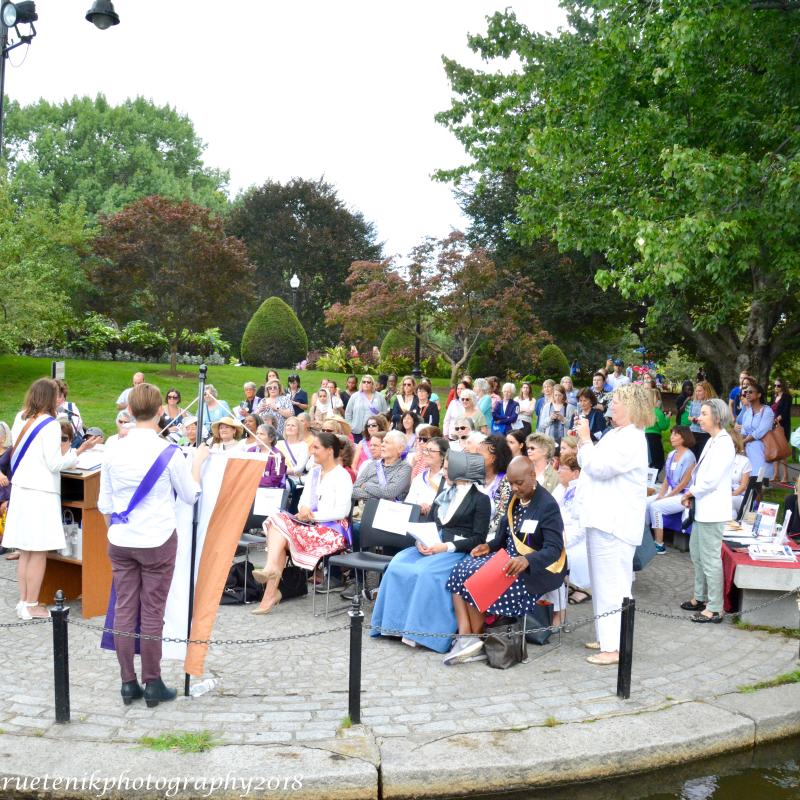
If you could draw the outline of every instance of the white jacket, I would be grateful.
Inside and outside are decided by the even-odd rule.
[[[623,541],[635,546],[642,543],[647,495],[648,448],[644,432],[631,424],[621,428],[615,428],[601,438],[597,444],[580,446],[577,457],[582,469],[579,484],[580,524],[582,528],[593,528],[613,535]]]
[[[732,474],[735,457],[735,449],[732,439],[726,430],[721,430],[718,434],[708,440],[694,469],[693,478],[688,490],[695,498],[695,520],[699,522],[722,522],[730,520],[732,515],[731,500],[731,488]]]
[[[55,421],[46,425],[41,429],[20,461],[13,477],[13,486],[60,494],[61,489],[60,472],[73,466],[77,460],[77,451],[73,449],[68,450],[65,456],[61,452],[61,431],[59,423]],[[12,427],[12,442],[16,442],[28,421],[22,418],[22,411],[17,416]],[[32,430],[48,415],[40,415],[35,418],[26,435],[26,440]]]

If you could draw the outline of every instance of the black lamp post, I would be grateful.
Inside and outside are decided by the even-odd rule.
[[[21,2],[12,2],[8,0],[0,0],[0,162],[2,162],[4,150],[4,88],[6,61],[11,50],[24,44],[29,44],[36,35],[36,30],[33,23],[38,20],[35,4],[32,0],[25,0]],[[100,29],[104,30],[119,23],[119,17],[116,13],[111,0],[95,0],[93,6],[86,14],[86,19]],[[18,40],[9,45],[8,32],[13,28]],[[29,33],[21,33],[19,25],[30,25]]]
[[[297,292],[299,288],[300,284],[300,280],[295,272],[288,282],[292,291],[292,296],[293,310],[296,317],[297,315]]]

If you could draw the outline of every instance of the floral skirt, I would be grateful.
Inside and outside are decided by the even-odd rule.
[[[296,522],[285,512],[279,512],[268,517],[264,524],[265,531],[270,524],[275,526],[287,540],[292,560],[295,565],[308,570],[313,570],[321,559],[325,556],[341,552],[347,548],[346,538],[338,531],[323,524],[317,524],[307,525]],[[347,519],[339,520],[339,524],[346,528],[348,522]]]

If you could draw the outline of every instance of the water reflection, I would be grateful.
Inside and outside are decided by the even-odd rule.
[[[655,772],[600,782],[573,784],[568,787],[544,789],[500,795],[473,796],[472,800],[583,800],[800,800],[800,736],[781,742],[701,761],[663,769]]]

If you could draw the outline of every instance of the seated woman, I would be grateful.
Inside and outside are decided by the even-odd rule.
[[[294,516],[282,511],[271,515],[263,524],[267,534],[267,562],[264,570],[253,570],[254,578],[267,585],[260,606],[250,613],[259,615],[268,614],[281,602],[281,593],[278,587],[286,562],[287,551],[295,565],[313,572],[321,558],[345,550],[351,537],[348,520],[350,512],[353,484],[349,474],[338,462],[341,444],[337,435],[321,431],[312,439],[311,452],[316,464],[306,483],[299,502],[298,513]]]
[[[466,441],[469,437],[471,433],[475,432],[475,424],[472,418],[465,416],[459,416],[454,421],[452,425],[452,432],[449,438],[450,451],[455,452],[465,450]]]
[[[422,516],[427,517],[429,514],[436,496],[444,489],[443,483],[446,479],[444,468],[445,460],[449,449],[447,441],[440,437],[427,440],[421,451],[421,456],[418,460],[423,469],[413,480],[404,502],[419,505]]]
[[[485,474],[484,484],[479,488],[490,498],[492,515],[486,539],[487,542],[492,540],[496,534],[501,519],[506,512],[512,493],[506,475],[507,468],[512,459],[512,455],[504,436],[497,434],[492,434],[484,439],[476,450],[484,458]]]
[[[485,540],[490,518],[490,501],[478,488],[484,478],[483,457],[459,452],[448,452],[446,470],[450,487],[437,496],[431,509],[430,518],[438,525],[441,542],[429,548],[420,544],[404,549],[394,557],[384,575],[373,612],[370,635],[376,637],[382,635],[382,631],[405,630],[419,632],[405,636],[403,641],[413,646],[422,645],[438,652],[446,652],[450,644],[449,638],[424,635],[426,631],[438,634],[456,632],[457,626],[451,596],[446,587],[447,580],[454,566],[471,550]]]
[[[579,522],[579,511],[578,482],[580,475],[580,466],[575,455],[563,455],[559,469],[559,479],[563,492],[554,495],[559,505],[564,526],[564,539],[567,552],[569,571],[569,604],[579,604],[591,598],[591,582],[588,565],[588,555],[586,547],[586,534]]]
[[[563,537],[563,524],[557,503],[550,494],[538,486],[532,462],[519,455],[510,464],[506,475],[514,494],[506,515],[501,522],[495,539],[490,543],[480,543],[470,551],[471,558],[465,558],[456,564],[447,583],[447,590],[452,593],[459,634],[467,638],[458,638],[444,660],[446,664],[462,663],[480,655],[483,648],[483,639],[474,637],[484,632],[485,613],[502,616],[520,617],[533,611],[536,600],[542,595],[561,586],[567,571],[567,560]],[[484,613],[473,605],[465,581],[484,565],[493,554],[503,548],[510,557],[505,568],[506,574],[517,579]]]
[[[277,433],[274,427],[270,425],[262,424],[257,431],[258,437],[256,444],[248,448],[247,452],[260,452],[268,455],[263,474],[259,484],[259,488],[281,488],[285,487],[286,471],[286,463],[281,453],[276,447]]]
[[[793,539],[797,540],[800,536],[800,508],[798,508],[798,498],[800,495],[800,475],[795,483],[793,494],[789,493],[784,500],[784,533]],[[786,513],[791,513],[788,529],[785,528]]]
[[[670,442],[673,448],[667,459],[665,467],[665,478],[658,493],[647,499],[647,520],[652,528],[657,552],[662,554],[667,551],[663,543],[663,516],[684,511],[682,501],[692,476],[696,460],[692,449],[695,443],[694,435],[688,427],[680,425],[674,427],[670,435]]]
[[[305,440],[305,432],[302,421],[296,417],[288,417],[284,424],[284,438],[275,445],[285,458],[287,475],[297,478],[303,475],[308,460],[309,450]]]
[[[230,416],[225,416],[212,423],[211,427],[213,440],[210,448],[211,452],[228,452],[242,449],[244,430],[242,423]]]
[[[406,439],[406,446],[402,456],[405,460],[413,450],[415,446],[417,438],[416,430],[420,423],[420,419],[418,415],[415,411],[406,411],[401,414],[399,430],[403,433]]]
[[[518,455],[526,455],[526,451],[525,447],[526,443],[527,434],[524,428],[511,430],[505,437],[511,453],[512,458]]]
[[[259,415],[255,414],[248,414],[242,418],[243,425],[247,432],[254,435],[262,424],[270,424],[268,423],[264,423]],[[252,437],[245,433],[245,436],[248,441],[252,441]],[[271,425],[270,427],[275,427]]]
[[[371,449],[369,445],[369,440],[375,433],[388,431],[390,426],[386,417],[382,414],[376,414],[368,417],[365,422],[362,436],[358,444],[354,461],[354,468],[358,471],[362,464],[371,459]]]
[[[738,431],[731,430],[730,434],[734,444],[736,454],[731,477],[732,483],[732,514],[734,519],[738,516],[753,469],[750,461],[746,455],[743,437]]]
[[[442,435],[441,431],[437,426],[424,424],[419,425],[416,431],[417,438],[413,449],[406,458],[406,462],[412,466],[412,479],[416,477],[420,474],[426,465],[422,454],[428,442],[435,438],[440,438]]]
[[[555,453],[555,443],[553,439],[545,434],[538,432],[529,435],[526,440],[526,449],[527,455],[534,468],[537,482],[545,488],[548,492],[552,492],[558,484],[558,476],[551,463]]]
[[[380,460],[382,451],[382,445],[383,439],[388,431],[376,431],[370,437],[368,447],[370,456],[366,459],[362,460],[358,469],[357,475],[361,473],[371,462]],[[358,444],[359,450],[361,449],[361,443]]]

